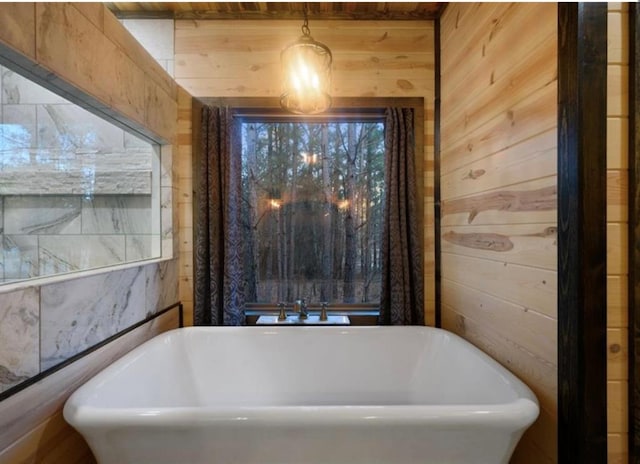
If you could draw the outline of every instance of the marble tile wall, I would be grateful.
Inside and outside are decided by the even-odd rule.
[[[164,146],[151,157],[148,143],[124,131],[102,130],[101,122],[92,122],[93,115],[62,106],[64,101],[45,89],[31,85],[19,75],[0,67],[0,218],[0,281],[6,276],[36,277],[44,266],[79,265],[85,257],[77,249],[94,249],[94,256],[125,255],[127,260],[143,259],[159,250],[166,260],[93,275],[71,274],[64,281],[3,292],[0,285],[0,393],[92,346],[178,301],[177,184],[172,146]],[[127,26],[150,51],[161,65],[173,76],[173,21],[127,21]],[[89,137],[67,125],[84,124]],[[27,189],[22,199],[12,196],[13,189]],[[38,140],[53,145],[47,151],[37,148]],[[38,208],[32,201],[37,197],[45,200],[44,208]],[[155,205],[150,212],[144,210],[147,200]],[[6,211],[16,223],[4,221]],[[150,171],[161,173],[152,178]],[[40,171],[32,169],[39,162]]]
[[[94,268],[160,256],[161,238],[152,225],[152,195],[102,195],[89,197],[53,195],[49,196],[12,196],[0,197],[0,208],[4,222],[0,221],[3,232],[0,236],[1,280],[8,281]],[[165,235],[171,233],[171,228],[168,224]]]
[[[37,288],[31,287],[22,290],[0,295],[0,392],[27,379],[40,371],[39,334],[40,329],[39,306],[39,292]]]
[[[162,239],[171,238],[171,180],[169,175],[161,180],[157,150],[149,143],[71,103],[7,68],[0,67],[0,270],[0,283],[33,277],[98,267],[161,256]],[[164,189],[162,214],[160,195],[161,182]],[[171,165],[170,152],[163,164]],[[160,226],[161,215],[168,225]]]
[[[0,294],[0,393],[100,342],[178,301],[177,260],[175,259],[92,276],[77,278],[60,283],[30,287],[21,290]]]

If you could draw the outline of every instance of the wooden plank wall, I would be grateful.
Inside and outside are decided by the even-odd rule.
[[[178,87],[178,114],[177,157],[175,161],[175,170],[177,174],[179,223],[178,229],[179,249],[179,297],[184,307],[184,326],[193,326],[193,285],[194,281],[193,268],[193,183],[192,160],[192,96],[180,87]]]
[[[607,112],[607,307],[607,350],[608,442],[608,464],[624,464],[628,462],[628,404],[627,400],[628,384],[628,255],[628,125],[629,110],[628,101],[629,41],[629,30],[628,5],[623,3],[608,3],[608,35]]]
[[[443,327],[459,334],[490,354],[528,384],[539,398],[541,416],[523,438],[513,458],[514,463],[551,463],[557,461],[557,204],[556,183],[557,161],[557,6],[549,3],[450,3],[441,20],[441,75],[442,311]]]
[[[332,49],[334,60],[332,94],[337,97],[424,97],[424,168],[425,288],[425,316],[428,324],[433,324],[435,319],[435,276],[433,216],[434,52],[434,23],[430,21],[373,21],[315,20],[311,18],[309,24],[312,36]],[[178,83],[195,97],[278,97],[280,92],[280,52],[286,45],[299,37],[301,22],[296,20],[268,21],[243,20],[215,21],[178,20],[175,26],[175,76]],[[186,194],[191,177],[190,169],[185,162],[179,172],[181,202]],[[185,301],[194,301],[185,284],[180,297]],[[191,233],[191,225],[184,221],[180,227],[185,234]],[[192,271],[184,269],[180,274],[186,278]],[[181,236],[181,244],[189,239]]]

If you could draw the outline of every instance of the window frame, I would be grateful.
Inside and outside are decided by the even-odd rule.
[[[342,117],[355,121],[379,120],[384,119],[387,107],[397,107],[412,108],[414,112],[415,167],[417,172],[418,204],[420,227],[424,230],[425,197],[426,191],[423,174],[426,163],[425,156],[425,117],[424,98],[420,97],[333,97],[333,107],[327,112],[316,115],[301,115],[289,113],[280,107],[279,99],[274,97],[194,97],[192,106],[193,170],[197,169],[201,155],[201,114],[203,105],[227,107],[231,110],[232,117],[243,122],[262,121],[267,118],[272,122],[310,121],[315,123],[334,122]],[[342,314],[351,316],[360,316],[366,320],[373,317],[377,319],[379,304],[352,303],[354,304],[339,303],[328,306],[328,310],[334,314]],[[275,304],[263,303],[245,303],[245,310],[248,324],[257,316],[265,314],[277,314],[278,309]],[[194,224],[196,221],[195,215],[199,211],[194,194]],[[320,307],[310,306],[311,311],[319,311]],[[422,239],[423,250],[425,242],[423,234]]]

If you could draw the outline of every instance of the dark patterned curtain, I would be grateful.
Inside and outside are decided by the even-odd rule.
[[[397,325],[424,325],[423,273],[419,221],[417,215],[415,157],[413,110],[408,108],[388,108],[386,114],[385,137],[386,154],[385,163],[385,181],[387,189],[383,237],[381,302],[379,323]]]
[[[204,106],[202,110],[202,135],[201,150],[194,174],[196,216],[195,221],[194,266],[195,270],[194,324],[199,325],[241,325],[245,323],[244,306],[243,265],[241,239],[241,156],[231,154],[231,147],[241,147],[239,130],[233,122],[229,109]]]

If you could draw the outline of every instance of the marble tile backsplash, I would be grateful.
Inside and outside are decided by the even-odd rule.
[[[160,262],[42,286],[34,286],[0,295],[0,393],[47,369],[95,345],[178,301],[177,259]]]

